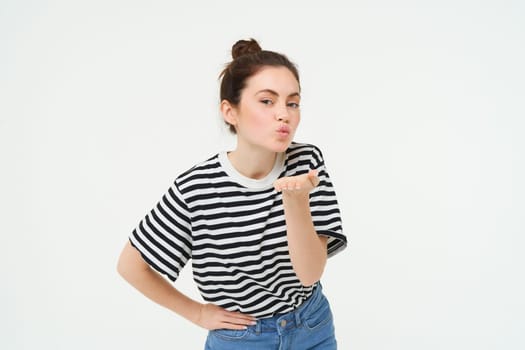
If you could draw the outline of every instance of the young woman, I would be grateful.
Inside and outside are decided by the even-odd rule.
[[[236,148],[229,152],[220,152],[179,175],[158,203],[138,224],[121,254],[118,264],[118,272],[145,296],[209,331],[205,346],[207,350],[264,349],[336,349],[336,344],[332,314],[319,282],[328,258],[346,247],[337,200],[319,147],[292,141],[300,120],[300,83],[297,69],[284,55],[261,49],[257,41],[239,40],[232,48],[233,59],[221,74],[220,107],[223,118],[237,138]],[[205,303],[194,301],[178,291],[163,275],[175,282],[181,270],[191,258],[194,279]]]

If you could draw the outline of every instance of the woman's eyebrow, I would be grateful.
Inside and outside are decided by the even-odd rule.
[[[256,92],[255,95],[257,95],[261,93],[268,93],[275,96],[279,96],[279,95],[276,91],[269,89],[263,89]],[[295,96],[300,97],[300,93],[299,92],[296,92],[289,94],[288,97],[293,97]]]

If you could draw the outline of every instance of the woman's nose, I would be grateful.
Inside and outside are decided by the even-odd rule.
[[[284,109],[280,109],[276,111],[276,119],[279,121],[283,121],[287,122],[289,118],[288,112],[287,111],[285,107]]]

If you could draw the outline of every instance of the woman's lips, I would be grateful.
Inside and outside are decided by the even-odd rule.
[[[277,133],[282,136],[288,136],[290,133],[290,128],[287,126],[282,126],[277,129]]]

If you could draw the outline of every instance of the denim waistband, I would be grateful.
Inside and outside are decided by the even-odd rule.
[[[290,312],[283,314],[279,314],[269,318],[258,319],[255,325],[248,327],[257,334],[263,332],[274,332],[276,331],[280,334],[287,332],[293,329],[300,327],[302,322],[302,319],[308,311],[309,308],[313,307],[322,300],[323,295],[322,292],[322,287],[320,281],[315,287],[312,293],[307,300],[302,303],[298,308]]]

